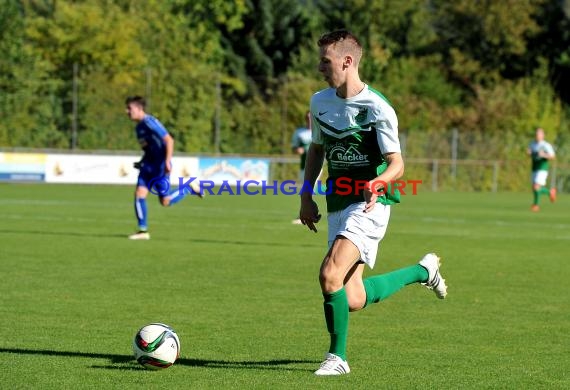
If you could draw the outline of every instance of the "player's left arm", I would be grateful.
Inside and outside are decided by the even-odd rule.
[[[384,160],[387,164],[387,168],[379,175],[368,182],[368,187],[363,191],[365,203],[365,207],[364,212],[370,212],[375,206],[378,196],[385,193],[388,189],[386,188],[389,183],[402,177],[404,170],[404,162],[401,153],[401,149],[398,134],[398,120],[395,112],[391,106],[387,105],[381,105],[382,118],[376,121],[376,131],[378,146]]]
[[[369,212],[374,208],[378,198],[378,196],[389,190],[385,187],[390,183],[402,177],[404,172],[404,162],[401,153],[397,152],[393,152],[391,153],[387,153],[383,155],[384,159],[387,163],[387,169],[368,183],[369,187],[363,191],[366,204],[365,207],[364,212]]]
[[[171,162],[173,154],[174,146],[174,141],[173,137],[169,134],[167,133],[163,138],[165,145],[166,152],[165,153],[165,174],[169,175],[172,169],[172,164]]]
[[[548,143],[545,149],[546,150],[540,150],[538,154],[539,156],[540,157],[549,160],[554,160],[555,158],[555,153],[553,147],[550,145]]]
[[[145,118],[145,122],[149,129],[153,132],[164,141],[165,145],[165,175],[170,174],[172,167],[171,159],[172,159],[174,147],[174,139],[169,133],[161,122],[157,118],[147,115]]]

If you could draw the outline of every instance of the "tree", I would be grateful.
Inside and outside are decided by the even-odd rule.
[[[225,25],[218,25],[222,32],[222,42],[227,53],[225,66],[233,75],[247,81],[251,92],[257,91],[266,97],[272,95],[274,86],[270,79],[278,78],[285,74],[300,46],[310,34],[312,27],[312,20],[309,16],[309,10],[296,0],[246,0],[247,10],[243,17],[241,27],[232,31],[228,30]]]
[[[526,57],[528,62],[536,67],[538,64],[537,58],[547,58],[550,65],[550,71],[549,75],[552,84],[561,98],[567,105],[570,104],[570,72],[570,0],[546,1],[536,14],[536,23],[543,27],[539,33],[530,40],[529,46]]]
[[[47,64],[49,78],[55,82],[48,95],[53,105],[61,113],[56,116],[54,126],[63,138],[69,139],[73,100],[72,91],[74,63],[78,66],[81,78],[79,106],[79,146],[87,148],[97,147],[94,142],[100,142],[99,147],[117,147],[112,143],[106,142],[114,138],[109,135],[117,129],[116,116],[104,115],[122,107],[122,101],[116,101],[116,92],[136,81],[140,72],[139,64],[144,61],[144,55],[135,39],[136,21],[126,17],[119,7],[111,1],[101,0],[100,1],[52,2],[53,7],[47,9],[38,6],[38,2],[28,2],[24,8],[26,15],[26,38],[33,49]]]
[[[37,146],[58,147],[64,146],[65,140],[57,130],[55,125],[59,112],[58,107],[46,96],[57,87],[58,83],[49,77],[50,66],[33,47],[27,43],[25,34],[26,16],[22,4],[8,0],[4,0],[0,10],[0,50],[2,54],[0,58],[0,115],[2,119],[0,123],[0,146],[39,147]]]

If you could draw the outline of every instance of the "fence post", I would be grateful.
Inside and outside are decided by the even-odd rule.
[[[216,103],[215,110],[214,133],[214,150],[216,154],[220,154],[220,138],[221,116],[221,86],[220,77],[217,73],[215,83]]]
[[[454,181],[456,180],[457,173],[457,169],[458,141],[458,129],[453,127],[452,132],[451,157],[451,176]]]
[[[556,188],[557,169],[556,163],[554,163],[553,166],[551,179],[551,183],[550,187],[552,188]]]
[[[498,189],[498,185],[499,167],[499,162],[497,161],[496,160],[493,164],[493,173],[492,188],[492,192],[496,193]]]
[[[433,192],[437,192],[438,188],[438,161],[439,160],[436,159],[432,160],[432,190]]]
[[[75,151],[77,144],[77,139],[78,117],[78,72],[79,66],[77,62],[74,62],[73,65],[72,92],[72,119],[71,128],[72,132],[71,137],[71,149]]]
[[[148,112],[152,112],[151,104],[152,92],[152,72],[151,67],[147,67],[145,71],[146,80],[145,89],[145,93],[146,109]]]
[[[285,75],[282,80],[282,84],[283,88],[282,90],[281,115],[280,122],[281,126],[281,154],[285,155],[288,149],[287,145],[287,129],[288,103],[287,105],[288,99],[288,80]]]
[[[405,153],[407,145],[407,134],[405,133],[400,133],[399,137],[400,141],[400,145],[401,151],[402,156],[405,156]]]

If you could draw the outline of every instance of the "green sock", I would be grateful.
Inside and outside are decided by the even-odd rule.
[[[406,285],[414,283],[427,281],[429,275],[426,269],[417,263],[416,265],[411,266],[393,271],[388,273],[370,277],[363,280],[366,293],[366,306],[372,303],[376,303],[387,298],[398,291]]]
[[[533,201],[533,205],[537,205],[539,204],[540,192],[535,190],[533,190],[534,199]]]
[[[332,353],[346,360],[346,348],[348,331],[349,315],[349,307],[345,289],[344,287],[337,291],[332,293],[324,293],[324,313],[328,331],[330,335],[330,344],[329,353]]]
[[[548,195],[550,194],[550,190],[545,186],[541,186],[538,190],[533,190],[534,198],[534,205],[538,205],[539,203],[540,195],[544,194]]]

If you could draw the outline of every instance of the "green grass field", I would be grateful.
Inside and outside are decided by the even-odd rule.
[[[348,376],[327,378],[313,376],[328,345],[317,273],[326,248],[326,226],[322,221],[318,235],[290,223],[298,208],[297,196],[210,196],[203,200],[191,198],[171,208],[161,208],[154,196],[149,199],[150,242],[131,242],[125,237],[135,229],[131,188],[120,186],[1,184],[0,189],[1,282],[0,287],[0,389],[149,388],[265,388],[506,389],[570,389],[570,218],[570,200],[562,195],[554,206],[544,199],[541,213],[530,213],[531,194],[449,193],[438,194],[420,191],[418,196],[406,196],[403,204],[393,208],[391,224],[381,246],[375,274],[417,262],[426,252],[435,251],[443,258],[442,273],[450,285],[448,298],[442,302],[421,286],[409,286],[386,301],[351,315],[348,358],[352,371]],[[182,344],[181,358],[172,368],[159,372],[146,371],[133,360],[130,347],[136,330],[148,322],[165,322],[177,330]]]

